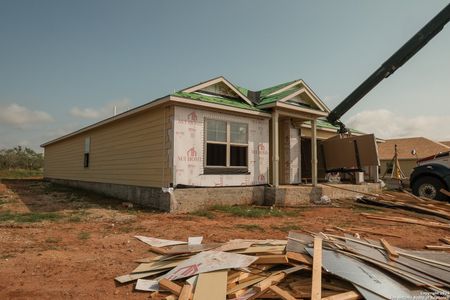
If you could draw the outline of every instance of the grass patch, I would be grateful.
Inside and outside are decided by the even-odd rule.
[[[360,205],[352,207],[354,208],[351,209],[356,212],[373,212],[377,213],[382,211],[382,209],[375,207],[358,206]]]
[[[42,177],[43,175],[43,170],[32,170],[18,169],[14,169],[12,170],[0,170],[0,178],[7,179],[21,179],[33,177]]]
[[[4,254],[0,256],[0,259],[5,259],[14,258],[15,256],[11,254]]]
[[[1,199],[0,200],[0,206],[4,204],[8,203],[8,201]]]
[[[87,211],[83,210],[79,210],[77,211],[72,213],[67,219],[69,222],[77,223],[80,222],[85,219],[85,218],[89,213]]]
[[[0,222],[9,221],[13,221],[19,223],[32,223],[46,221],[54,221],[58,220],[63,217],[60,214],[52,212],[43,212],[21,213],[13,213],[9,211],[5,211],[7,212],[0,212]]]
[[[81,231],[78,235],[78,238],[81,240],[85,240],[90,239],[91,235],[89,232],[82,231],[82,233]]]
[[[61,240],[61,238],[50,237],[46,239],[45,242],[48,243],[52,244],[55,243],[59,243]]]
[[[264,231],[264,229],[260,226],[256,224],[238,224],[234,226],[237,228],[243,229],[249,231]]]
[[[302,227],[298,225],[294,224],[284,224],[279,226],[273,225],[271,225],[271,228],[275,230],[278,230],[283,232],[287,232],[295,230],[302,230]]]
[[[293,216],[298,214],[294,211],[284,211],[279,209],[271,208],[263,208],[247,206],[230,206],[218,205],[211,208],[214,210],[230,214],[235,216],[242,217],[253,218],[272,217]]]
[[[214,219],[215,217],[214,213],[208,210],[199,210],[197,211],[191,212],[190,215],[198,216],[201,217],[205,217],[209,219]]]

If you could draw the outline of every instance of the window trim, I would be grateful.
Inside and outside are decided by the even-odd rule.
[[[92,137],[88,136],[84,138],[83,151],[83,165],[84,169],[89,169],[90,165],[90,160],[91,142],[91,138]]]
[[[249,156],[249,122],[230,121],[232,120],[222,119],[210,118],[204,117],[204,162],[203,166],[206,174],[214,174],[214,169],[218,169],[216,174],[248,174]],[[207,144],[213,144],[226,145],[226,166],[221,166],[207,165]],[[226,142],[209,141],[207,136],[208,132],[208,121],[220,121],[226,123]],[[231,123],[239,123],[247,125],[247,144],[239,143],[231,143]],[[231,154],[231,146],[246,147],[247,151],[246,160],[246,166],[230,166]],[[235,169],[236,172],[229,172],[224,170],[230,170]]]

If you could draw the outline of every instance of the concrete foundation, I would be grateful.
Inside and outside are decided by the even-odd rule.
[[[96,192],[116,198],[128,201],[146,207],[164,211],[171,211],[170,196],[168,193],[164,193],[161,188],[147,187],[126,185],[106,183],[92,182],[62,179],[44,178],[46,180],[55,183]]]
[[[336,188],[330,186],[320,185],[314,187],[310,185],[293,186],[289,185],[276,187],[278,188],[270,187],[266,188],[264,205],[270,205],[292,207],[306,206],[311,205],[314,201],[319,200],[321,196],[326,195],[332,200],[337,199],[352,198],[363,193],[381,193],[381,185],[378,183],[366,183],[361,185],[345,184],[335,184]]]
[[[174,198],[173,202],[175,205],[172,209],[172,211],[183,212],[190,212],[211,207],[215,205],[263,205],[264,202],[265,186],[251,186],[249,187],[224,187],[202,188],[193,188],[177,189],[173,192]]]
[[[310,185],[302,185],[298,186],[290,185],[276,187],[258,186],[226,187],[185,188],[175,189],[165,193],[162,188],[152,187],[146,187],[104,183],[59,179],[45,178],[45,180],[55,183],[74,187],[93,191],[113,197],[131,202],[146,207],[169,212],[190,212],[209,208],[215,205],[273,205],[281,207],[293,207],[308,206],[312,204],[314,200],[318,200],[322,195],[326,195],[332,199],[352,198],[361,193],[377,193],[381,192],[381,188],[380,184],[374,183],[367,183],[362,185],[342,184],[334,185],[351,191],[320,185],[314,187]]]

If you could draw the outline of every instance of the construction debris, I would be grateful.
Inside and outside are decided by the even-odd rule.
[[[410,251],[394,247],[385,239],[376,240],[362,239],[346,234],[342,236],[323,233],[304,234],[290,231],[287,240],[234,240],[221,244],[207,244],[187,245],[183,242],[141,237],[135,237],[149,245],[149,250],[155,253],[154,256],[137,260],[139,264],[131,273],[114,278],[121,284],[136,281],[135,290],[150,292],[150,299],[179,299],[204,300],[227,299],[243,300],[254,299],[382,299],[422,297],[424,299],[443,299],[450,295],[450,253],[431,251]],[[155,247],[155,241],[160,241],[165,246]],[[202,240],[199,236],[195,243]],[[202,251],[198,246],[204,246]]]

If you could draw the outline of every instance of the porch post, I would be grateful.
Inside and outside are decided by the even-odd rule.
[[[318,181],[317,176],[317,121],[318,120],[315,119],[311,120],[311,166],[312,184],[313,186],[317,186]]]
[[[273,186],[278,188],[279,184],[279,131],[279,121],[278,123],[279,116],[279,112],[275,110],[272,114],[272,146],[273,160],[272,166],[273,166],[272,170]]]

